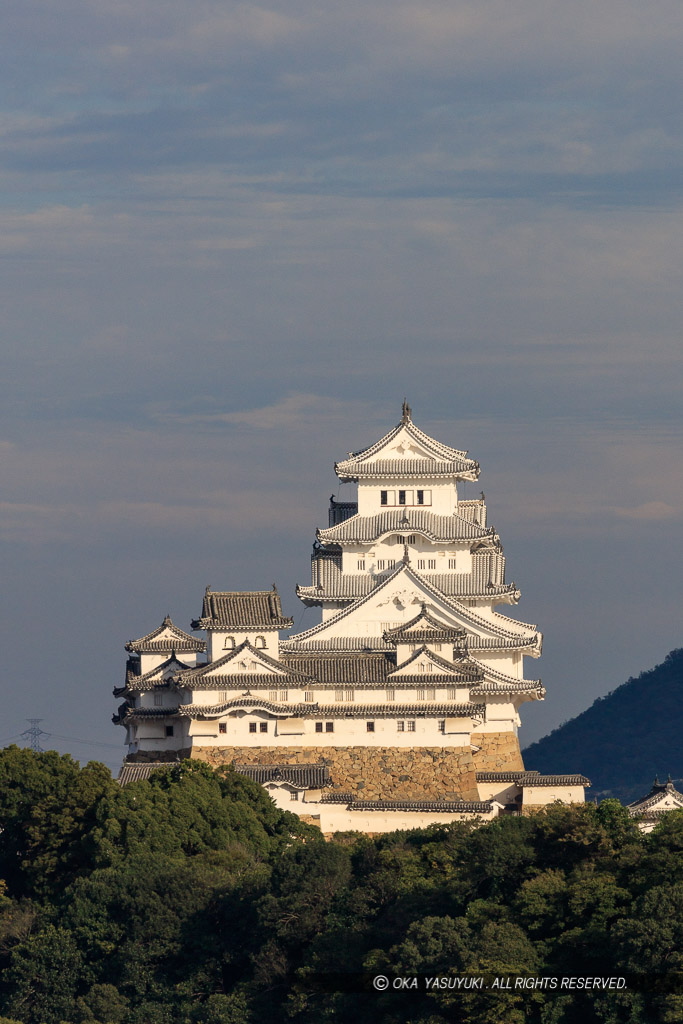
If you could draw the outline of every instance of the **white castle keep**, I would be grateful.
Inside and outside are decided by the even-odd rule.
[[[546,695],[540,680],[524,678],[524,659],[539,657],[543,638],[535,626],[502,614],[501,606],[517,604],[520,594],[515,584],[505,582],[505,556],[496,530],[488,525],[485,499],[463,500],[458,485],[479,479],[479,466],[465,452],[442,444],[418,429],[405,402],[400,422],[379,441],[334,465],[339,481],[357,484],[357,502],[330,500],[328,527],[318,530],[312,554],[312,584],[296,588],[304,605],[321,608],[320,624],[282,640],[294,622],[283,614],[278,591],[236,592],[206,590],[201,617],[191,624],[206,640],[182,631],[167,617],[158,629],[130,643],[125,685],[113,693],[125,699],[113,721],[125,726],[128,751],[121,783],[145,776],[160,763],[191,757],[216,765],[230,763],[265,786],[278,804],[319,825],[325,833],[351,829],[375,832],[532,809],[556,800],[582,803],[587,780],[580,775],[546,776],[524,769],[517,736],[521,704]]]

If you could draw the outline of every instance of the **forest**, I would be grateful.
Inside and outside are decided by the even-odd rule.
[[[353,833],[327,839],[293,814],[278,810],[261,787],[229,768],[214,770],[199,762],[180,762],[122,789],[100,763],[81,766],[68,756],[9,747],[0,752],[0,1024],[376,1024],[623,1024],[678,1024],[683,1018],[683,812],[669,813],[649,836],[642,835],[618,800],[570,807],[554,805],[532,816],[504,816],[480,828],[463,823],[371,837]],[[550,988],[552,979],[624,977],[621,988]],[[425,987],[424,978],[486,979],[484,987]],[[528,986],[490,988],[490,978],[526,978]],[[417,988],[394,988],[395,978],[421,979]],[[387,977],[386,991],[373,989],[373,977]]]

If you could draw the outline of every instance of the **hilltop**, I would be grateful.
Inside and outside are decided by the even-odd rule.
[[[604,697],[598,699],[585,711],[523,750],[525,765],[544,773],[579,771],[591,778],[592,788],[586,796],[599,798],[612,797],[628,802],[647,792],[656,773],[665,777],[668,772],[677,784],[683,776],[683,647],[670,652],[661,664],[632,678]]]

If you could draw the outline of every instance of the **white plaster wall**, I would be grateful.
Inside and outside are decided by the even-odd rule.
[[[564,804],[579,803],[585,803],[585,792],[583,786],[540,786],[524,785],[523,790],[523,808],[537,808],[558,801]]]

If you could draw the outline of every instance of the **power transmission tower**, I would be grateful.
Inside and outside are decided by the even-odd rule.
[[[30,739],[30,745],[32,750],[36,752],[44,752],[39,741],[41,737],[49,738],[50,734],[46,733],[41,729],[39,724],[43,719],[30,718],[26,720],[29,721],[30,727],[21,734],[21,738]]]

